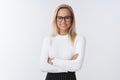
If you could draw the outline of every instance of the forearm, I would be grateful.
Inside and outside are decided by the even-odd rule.
[[[41,62],[40,66],[40,70],[43,72],[56,72],[61,71],[65,71],[65,70],[61,68],[54,65],[52,65],[47,63],[43,63],[43,65]]]
[[[64,69],[63,69],[58,66],[52,65],[51,62],[50,58],[47,59],[47,57],[45,58],[44,56],[40,58],[40,70],[44,72],[58,72],[60,69],[60,71],[64,71]]]
[[[75,71],[79,69],[80,67],[80,63],[77,59],[79,55],[78,53],[77,53],[73,55],[71,59],[72,60],[64,60],[58,59],[54,58],[56,59],[52,58],[48,58],[48,63],[56,66],[58,66],[65,69],[65,70],[70,71]],[[53,63],[54,63],[55,64],[53,64]]]
[[[82,64],[82,59],[80,60],[66,60],[58,59],[54,59],[53,61],[53,65],[58,66],[68,71],[75,71],[79,70]]]

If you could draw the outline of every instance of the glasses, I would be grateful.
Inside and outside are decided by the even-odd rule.
[[[68,22],[72,20],[72,16],[68,16],[62,17],[63,16],[58,16],[56,17],[57,21],[61,22],[63,19]]]

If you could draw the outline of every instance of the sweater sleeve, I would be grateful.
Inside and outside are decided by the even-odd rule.
[[[85,39],[86,38],[82,37],[78,36],[80,37],[75,37],[77,38],[75,42],[75,52],[73,52],[79,54],[76,60],[66,60],[55,58],[53,61],[53,65],[54,65],[58,66],[68,71],[76,71],[80,69],[82,64],[84,55],[85,47]]]
[[[48,57],[49,44],[49,40],[50,42],[49,38],[46,38],[43,40],[43,44],[41,49],[40,60],[40,70],[43,72],[57,72],[60,71],[58,70],[63,71],[61,70],[66,71],[62,69],[53,65],[47,63],[49,62],[47,62],[49,55]]]

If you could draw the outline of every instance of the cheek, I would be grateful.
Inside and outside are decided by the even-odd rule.
[[[70,27],[71,25],[71,23],[68,23],[67,26]]]
[[[61,26],[60,25],[60,23],[56,22],[57,27]]]
[[[58,29],[62,28],[61,27],[61,25],[58,21],[58,23],[56,23]]]

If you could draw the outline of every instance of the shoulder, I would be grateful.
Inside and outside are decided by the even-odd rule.
[[[86,45],[86,41],[85,36],[81,35],[76,34],[78,35],[76,36],[74,45],[78,48],[80,48],[82,45],[82,47]]]
[[[84,35],[78,34],[77,33],[75,41],[84,41],[85,43],[86,40]]]
[[[47,36],[43,38],[43,42],[47,42],[51,41],[51,37],[49,36]]]

